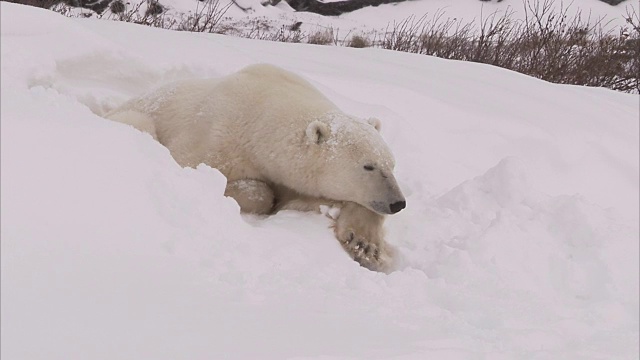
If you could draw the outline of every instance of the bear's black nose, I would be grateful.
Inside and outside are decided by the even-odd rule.
[[[406,201],[399,201],[392,204],[390,204],[390,210],[392,214],[394,214],[400,211],[406,207]]]

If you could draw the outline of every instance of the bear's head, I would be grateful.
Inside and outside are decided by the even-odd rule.
[[[406,204],[393,173],[395,161],[391,152],[379,133],[381,123],[376,119],[361,120],[340,113],[327,115],[310,123],[306,130],[306,141],[310,148],[309,155],[314,157],[313,162],[315,167],[316,186],[323,197],[337,200],[354,202],[380,214],[394,214],[403,209]]]

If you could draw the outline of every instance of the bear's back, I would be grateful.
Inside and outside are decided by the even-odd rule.
[[[234,74],[222,79],[220,85],[222,94],[231,89],[235,98],[243,98],[249,105],[260,107],[263,114],[265,109],[279,115],[289,114],[293,117],[307,117],[311,114],[321,114],[336,110],[336,106],[309,82],[296,74],[269,64],[257,64],[249,66]]]

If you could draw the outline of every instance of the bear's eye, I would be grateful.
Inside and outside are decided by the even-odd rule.
[[[373,171],[375,169],[374,166],[370,165],[366,165],[365,164],[364,169],[368,171]]]

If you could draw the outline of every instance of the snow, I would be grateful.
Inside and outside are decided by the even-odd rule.
[[[602,89],[556,85],[491,66],[388,51],[265,42],[216,35],[168,31],[124,23],[66,18],[49,11],[1,2],[1,215],[1,355],[3,359],[488,359],[637,359],[639,354],[639,96]],[[407,199],[407,209],[386,219],[387,238],[401,253],[400,268],[388,275],[370,272],[349,259],[335,239],[326,215],[288,212],[266,217],[240,215],[236,202],[223,196],[225,179],[217,170],[203,166],[183,170],[151,136],[97,116],[135,95],[176,79],[223,76],[258,61],[272,63],[302,74],[347,113],[382,119],[382,133],[397,159],[396,176]]]

